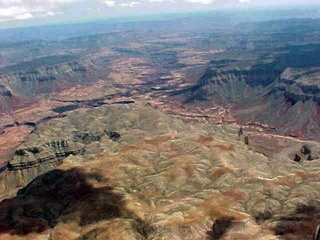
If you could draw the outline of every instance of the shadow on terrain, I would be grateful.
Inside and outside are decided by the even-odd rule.
[[[278,216],[274,215],[270,212],[259,213],[259,214],[255,216],[255,219],[258,224],[262,224],[266,221],[270,221],[276,223],[273,228],[274,234],[281,237],[281,239],[288,240],[297,240],[310,239],[320,240],[320,226],[318,230],[316,226],[320,225],[320,206],[317,202],[317,204],[302,204],[298,206],[294,213],[282,216]],[[232,218],[220,218],[215,221],[213,225],[211,230],[207,232],[207,240],[218,240],[222,238],[235,223],[234,223]],[[314,238],[317,230],[318,232],[318,238]]]
[[[54,227],[60,222],[66,221],[66,219],[78,222],[79,226],[82,226],[103,220],[118,218],[128,218],[136,220],[135,228],[137,232],[146,237],[146,231],[147,225],[132,212],[126,209],[124,200],[122,194],[114,193],[112,187],[107,187],[95,188],[88,182],[102,182],[107,180],[102,178],[100,174],[92,173],[85,173],[81,170],[77,168],[73,168],[66,171],[60,170],[53,170],[38,177],[23,189],[19,190],[16,197],[10,199],[6,199],[0,203],[0,233],[9,233],[12,235],[25,235],[32,232],[39,233]]]
[[[207,232],[207,240],[217,240],[223,237],[226,232],[231,228],[233,224],[232,220],[234,219],[230,218],[220,218],[215,221],[212,227],[212,230]]]
[[[320,223],[320,205],[308,205],[302,204],[297,207],[295,213],[280,217],[274,229],[273,229],[276,235],[280,235],[284,239],[312,239],[312,236],[315,234],[317,227]]]

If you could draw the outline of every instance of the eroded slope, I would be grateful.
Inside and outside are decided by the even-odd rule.
[[[312,161],[305,160],[294,162],[291,155],[299,152],[301,145],[307,143],[282,139],[276,136],[252,136],[248,147],[237,139],[238,126],[228,125],[190,125],[169,117],[149,107],[136,105],[114,105],[91,109],[74,111],[64,118],[41,124],[37,128],[18,149],[23,149],[40,145],[48,140],[65,139],[81,141],[85,146],[85,151],[76,155],[70,155],[62,161],[52,163],[44,162],[39,166],[22,170],[4,172],[1,176],[1,192],[3,200],[0,205],[0,234],[5,239],[33,239],[37,238],[66,239],[236,239],[310,239],[319,220],[319,178],[320,164],[316,154]],[[102,134],[105,130],[118,132],[122,137],[114,139]],[[311,150],[318,149],[318,145],[314,143]],[[23,187],[17,194],[15,189]],[[270,149],[266,149],[266,142]]]

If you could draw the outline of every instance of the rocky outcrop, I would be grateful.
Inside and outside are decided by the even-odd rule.
[[[114,131],[105,131],[105,133],[111,140],[116,141],[120,139],[121,137],[122,136],[118,133]]]
[[[79,142],[86,144],[88,144],[94,141],[100,141],[102,136],[102,134],[94,134],[87,132],[75,132],[74,131],[73,136],[74,141]]]
[[[86,74],[87,70],[93,67],[95,59],[99,56],[93,55],[89,55],[83,58],[75,60],[74,56],[56,56],[46,57],[27,62],[22,63],[16,66],[11,66],[0,69],[0,82],[6,86],[11,88],[22,95],[32,97],[32,94],[37,94],[54,92],[62,90],[67,82],[68,83],[80,82],[86,78],[87,81],[90,80]]]
[[[15,92],[13,92],[11,88],[3,84],[0,84],[0,111],[5,111],[12,110],[18,107],[19,106],[24,106],[28,105],[28,101],[24,100],[17,96]],[[1,79],[0,81],[1,83]]]
[[[320,158],[320,147],[314,144],[304,144],[297,150],[292,154],[291,155],[293,160],[296,162],[311,161],[316,160]]]
[[[246,145],[249,145],[249,135],[246,133],[244,133],[243,128],[244,127],[240,127],[239,131],[238,132],[238,141],[242,142]]]
[[[13,95],[10,89],[4,85],[0,84],[0,97],[11,97]]]
[[[86,145],[96,141],[100,141],[102,137],[107,136],[110,140],[115,141],[119,140],[121,136],[118,132],[106,130],[99,134],[95,134],[88,132],[73,132],[72,136],[72,140],[57,140],[51,141],[39,146],[33,146],[24,148],[20,148],[15,151],[14,155],[7,165],[7,170],[12,171],[23,170],[37,167],[41,164],[49,162],[51,163],[62,160],[71,155],[75,155],[84,153]]]
[[[300,162],[301,161],[301,157],[297,154],[296,153],[293,160],[296,162]]]
[[[272,88],[268,94],[282,94],[289,101],[294,104],[300,101],[308,101],[310,100],[318,104],[320,103],[320,77],[319,79],[320,68],[311,68],[303,69],[287,68],[281,75]]]
[[[50,162],[60,161],[72,154],[74,155],[83,153],[85,151],[85,147],[83,144],[68,140],[69,141],[63,140],[58,140],[54,141],[48,142],[40,146],[24,148],[16,150],[13,157],[7,165],[8,170],[11,171],[23,170],[26,169],[36,167],[43,163]]]
[[[240,100],[247,97],[252,94],[273,83],[281,73],[283,69],[274,68],[275,62],[257,64],[253,63],[245,67],[239,67],[236,63],[232,62],[228,63],[231,65],[220,64],[220,62],[212,62],[198,79],[195,85],[187,87],[187,90],[178,92],[178,94],[183,93],[186,95],[186,102],[213,100],[222,103],[228,103]]]
[[[98,134],[94,134],[90,132],[73,132],[73,137],[74,141],[79,142],[86,144],[90,144],[92,142],[96,141],[100,141],[102,137],[106,135],[107,136],[112,140],[115,141],[119,140],[121,136],[120,134],[114,131],[108,131],[106,130],[102,133]]]

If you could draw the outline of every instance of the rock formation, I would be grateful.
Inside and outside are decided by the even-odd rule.
[[[102,136],[102,134],[94,134],[86,132],[84,133],[79,132],[75,132],[74,131],[73,136],[74,141],[79,142],[81,142],[85,144],[88,144],[94,141],[100,141]]]
[[[106,135],[108,135],[111,140],[116,141],[120,139],[121,137],[122,136],[118,133],[114,131],[105,131]]]
[[[311,160],[313,159],[312,154],[312,152],[310,146],[306,145],[303,145],[301,148],[301,152],[305,157],[306,155],[307,160]]]
[[[293,160],[296,162],[300,162],[301,161],[301,157],[297,154],[296,153]]]
[[[243,128],[242,126],[241,126],[238,132],[238,141],[240,141],[244,143],[245,145],[249,145],[249,135],[246,133],[244,133]]]
[[[83,144],[77,143],[72,141],[60,140],[55,140],[57,141],[52,141],[36,147],[30,147],[16,150],[12,159],[8,162],[7,166],[9,171],[15,171],[22,170],[39,166],[39,165],[47,162],[51,162],[60,161],[72,154],[74,155],[83,153],[85,149]]]

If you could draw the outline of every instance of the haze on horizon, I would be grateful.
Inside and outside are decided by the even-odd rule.
[[[319,8],[319,0],[273,0],[269,1],[265,0],[119,0],[42,0],[0,0],[0,27],[5,28],[33,25],[43,25],[53,23],[75,21],[82,21],[102,18],[119,17],[124,17],[140,15],[163,13],[175,13],[199,11],[206,11],[218,9],[249,9],[271,7],[291,8],[303,5]]]

